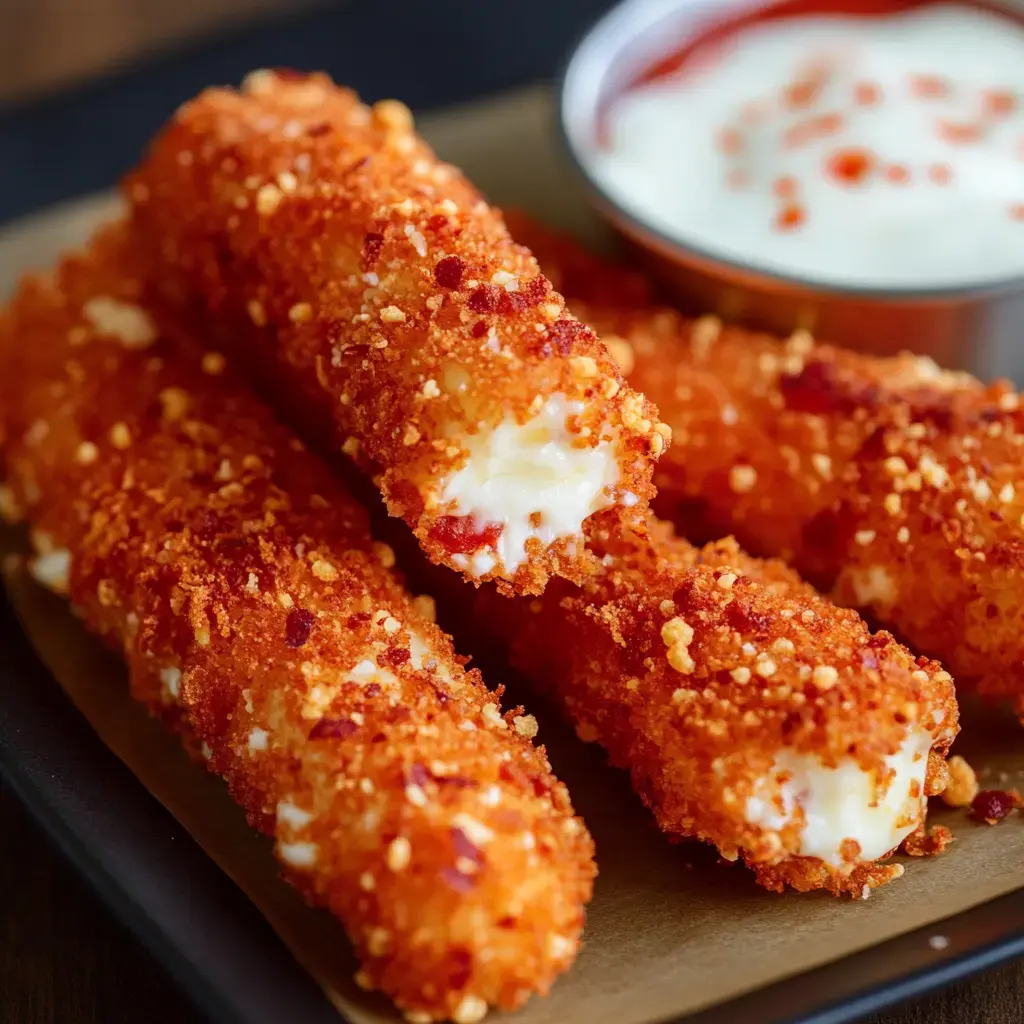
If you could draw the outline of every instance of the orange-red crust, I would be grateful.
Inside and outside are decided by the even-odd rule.
[[[751,558],[730,539],[699,549],[674,536],[667,524],[653,523],[648,538],[595,537],[595,549],[604,556],[602,569],[581,588],[554,581],[541,599],[510,602],[481,592],[477,614],[508,642],[513,662],[559,701],[581,738],[603,744],[615,765],[629,770],[635,788],[666,833],[710,841],[729,859],[744,858],[767,888],[827,889],[856,896],[903,873],[899,865],[862,861],[855,848],[840,872],[817,859],[798,856],[800,820],[778,831],[749,824],[744,808],[756,782],[768,774],[775,754],[784,749],[818,756],[827,767],[849,756],[864,770],[886,772],[881,759],[896,752],[908,733],[908,723],[918,724],[936,736],[925,783],[930,795],[941,791],[947,779],[944,758],[958,727],[952,678],[935,662],[915,657],[884,631],[873,635],[855,612],[832,605],[781,562]],[[687,646],[673,657],[664,626],[681,618],[693,632]]]
[[[784,340],[720,324],[715,318],[689,319],[656,304],[638,274],[597,261],[572,242],[519,219],[513,225],[581,316],[603,332],[634,385],[652,397],[673,429],[674,445],[657,470],[657,510],[694,536],[734,532],[751,551],[782,557],[844,604],[859,607],[918,649],[943,660],[961,685],[973,685],[989,698],[1010,698],[1024,715],[1024,415],[1017,395],[1005,381],[986,386],[967,374],[942,371],[929,360],[907,354],[882,359],[816,343],[804,332]]]
[[[592,842],[540,747],[531,745],[534,723],[519,710],[502,713],[477,671],[466,671],[447,638],[389,570],[394,554],[369,538],[365,513],[324,468],[236,383],[221,354],[203,350],[196,329],[144,308],[139,262],[116,227],[100,234],[87,253],[66,258],[54,274],[27,279],[0,320],[0,434],[6,475],[3,506],[9,518],[27,517],[38,554],[33,569],[53,587],[68,594],[87,624],[125,654],[133,694],[155,713],[190,730],[255,827],[273,837],[288,880],[340,918],[358,949],[363,983],[380,988],[417,1019],[477,1020],[484,1003],[516,1008],[533,992],[543,992],[574,958],[595,871]],[[387,670],[374,682],[348,679],[366,658]]]
[[[667,445],[667,432],[650,403],[628,387],[598,337],[570,314],[527,250],[513,243],[501,218],[455,168],[441,162],[414,132],[409,110],[392,100],[369,107],[322,75],[303,76],[262,71],[250,75],[242,91],[209,90],[180,109],[125,186],[137,229],[160,250],[169,291],[185,285],[219,318],[248,371],[269,380],[273,398],[329,445],[341,448],[374,475],[391,513],[408,521],[430,559],[457,568],[445,521],[452,508],[440,499],[444,482],[464,462],[467,437],[510,416],[521,424],[555,393],[583,404],[573,428],[576,445],[593,446],[602,435],[613,437],[620,474],[613,507],[591,518],[604,527],[644,523],[654,461]],[[540,593],[550,572],[579,580],[590,562],[582,545],[561,540],[545,551],[539,541],[506,587],[522,593]]]

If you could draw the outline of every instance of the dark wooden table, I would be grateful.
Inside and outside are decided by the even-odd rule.
[[[0,786],[0,1024],[201,1024],[204,1020],[144,949],[113,919],[103,905],[50,846],[15,798]],[[872,1024],[1015,1024],[1024,1020],[1024,965],[1014,965],[872,1020]]]

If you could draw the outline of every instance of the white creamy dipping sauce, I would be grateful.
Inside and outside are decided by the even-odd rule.
[[[593,148],[590,164],[599,184],[630,213],[651,226],[714,257],[751,264],[768,271],[838,285],[879,288],[963,287],[1024,274],[1024,25],[981,8],[936,3],[881,17],[807,16],[765,22],[737,30],[725,43],[698,49],[676,72],[633,88],[613,101],[606,114],[605,138]]]

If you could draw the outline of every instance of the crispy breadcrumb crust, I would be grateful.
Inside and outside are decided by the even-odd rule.
[[[35,576],[72,600],[88,626],[124,653],[133,694],[155,713],[193,733],[212,771],[224,777],[252,825],[272,837],[285,876],[311,900],[339,916],[360,954],[360,984],[381,989],[416,1019],[478,1020],[489,1003],[512,1009],[546,988],[575,957],[595,871],[592,841],[532,735],[520,708],[505,712],[425,613],[431,603],[411,599],[389,568],[394,553],[369,537],[365,513],[318,462],[236,383],[221,353],[202,350],[195,328],[145,308],[136,258],[118,227],[100,233],[88,252],[65,259],[54,274],[26,279],[0,322],[0,399],[8,517],[22,513],[31,525]]]
[[[928,358],[907,354],[881,359],[817,343],[804,331],[783,340],[722,324],[713,316],[693,320],[655,304],[639,275],[598,261],[573,243],[517,217],[512,223],[583,318],[600,330],[632,383],[656,402],[673,429],[674,445],[656,473],[657,510],[692,535],[714,536],[729,531],[752,551],[782,557],[842,603],[863,609],[914,647],[943,660],[961,685],[972,685],[988,698],[1013,700],[1024,716],[1024,418],[1018,395],[1006,381],[986,386],[967,374],[941,370]]]
[[[315,408],[332,426],[324,434],[374,476],[391,513],[408,521],[430,559],[464,571],[465,555],[492,543],[442,496],[446,481],[466,462],[468,440],[509,418],[522,425],[556,394],[582,405],[567,421],[575,446],[587,448],[606,440],[619,468],[619,479],[606,498],[611,506],[590,519],[603,525],[644,523],[654,462],[667,445],[668,433],[652,405],[628,386],[596,334],[570,314],[527,250],[513,243],[501,219],[457,169],[441,162],[415,133],[410,112],[394,100],[370,108],[323,76],[261,71],[249,75],[242,90],[210,89],[180,109],[125,187],[140,234],[161,250],[167,286],[195,290],[218,317],[231,319],[234,352],[245,357],[247,370],[272,378],[272,393],[291,408]],[[499,565],[471,580],[495,579],[520,593],[540,593],[550,572],[579,580],[589,563],[580,533],[544,549],[539,539],[529,541],[527,561],[512,575]]]
[[[936,795],[947,781],[944,757],[957,731],[958,714],[951,677],[935,662],[915,657],[884,631],[873,635],[854,611],[833,606],[780,561],[752,559],[731,538],[699,549],[672,535],[669,525],[653,523],[647,538],[595,537],[595,549],[604,555],[602,570],[581,588],[554,581],[541,599],[508,601],[481,591],[477,615],[506,639],[514,664],[557,699],[582,739],[602,743],[614,765],[629,770],[635,788],[667,834],[698,838],[715,845],[726,859],[743,858],[766,888],[823,889],[858,896],[904,873],[901,865],[862,861],[853,841],[839,870],[817,858],[796,856],[804,820],[799,814],[781,831],[749,823],[745,803],[771,769],[775,755],[783,749],[816,756],[828,768],[849,757],[865,770],[889,773],[882,760],[897,751],[912,729],[928,732],[934,740],[927,770],[925,795]]]

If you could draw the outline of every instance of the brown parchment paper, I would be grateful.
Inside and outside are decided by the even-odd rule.
[[[930,924],[988,900],[1024,885],[1024,819],[1016,816],[996,827],[973,823],[964,812],[937,808],[933,820],[951,826],[958,840],[941,858],[905,859],[906,876],[860,903],[817,894],[779,896],[759,890],[741,867],[718,865],[712,852],[696,845],[670,845],[653,827],[622,774],[608,769],[598,749],[583,745],[549,713],[542,715],[540,736],[596,838],[600,873],[580,961],[545,1000],[535,1000],[513,1018],[519,1024],[646,1024],[686,1014]],[[340,928],[329,915],[308,909],[277,874],[268,843],[250,832],[218,780],[187,760],[177,743],[128,698],[121,666],[88,637],[63,603],[40,591],[16,568],[7,575],[7,587],[32,642],[72,700],[104,740],[260,909],[301,964],[317,979],[344,1014],[357,1024],[399,1019],[384,1001],[363,994],[351,983],[354,960]],[[597,244],[604,235],[554,142],[552,103],[546,90],[533,89],[431,118],[422,127],[444,157],[462,166],[496,203],[518,205]],[[97,222],[115,208],[106,196],[61,207],[9,229],[0,239],[0,297],[24,267],[49,263],[60,249],[81,242]],[[1024,730],[1000,714],[969,709],[959,751],[984,773],[983,783],[990,788],[1024,787]],[[21,547],[20,533],[0,533],[0,549]]]

